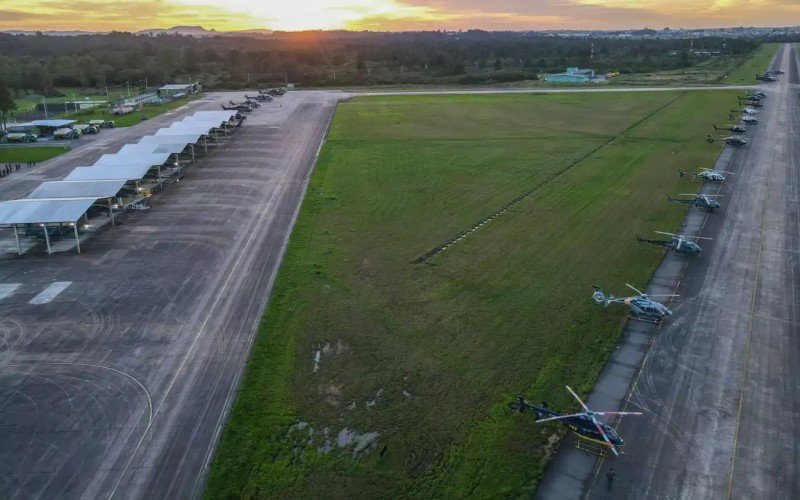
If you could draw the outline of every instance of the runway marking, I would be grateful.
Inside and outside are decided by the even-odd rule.
[[[53,282],[41,292],[28,302],[30,304],[37,305],[49,303],[57,297],[61,293],[73,283],[70,280],[65,282]]]
[[[0,284],[0,301],[8,297],[14,293],[14,291],[22,285],[18,283],[13,283],[9,284]]]

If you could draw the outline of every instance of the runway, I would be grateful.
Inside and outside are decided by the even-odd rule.
[[[569,438],[563,442],[537,494],[541,498],[800,498],[800,366],[800,308],[800,273],[797,264],[800,253],[800,148],[796,139],[800,133],[800,93],[794,47],[786,44],[777,53],[772,67],[786,71],[778,83],[767,86],[769,96],[759,118],[761,124],[750,128],[749,145],[736,151],[726,147],[715,168],[735,172],[722,187],[706,186],[708,192],[720,191],[723,209],[707,217],[694,209],[686,219],[686,233],[711,237],[700,256],[689,260],[668,254],[651,283],[649,293],[675,292],[681,295],[669,304],[675,313],[660,329],[630,322],[614,355],[600,376],[589,406],[611,410],[620,406],[645,412],[642,417],[625,417],[616,428],[626,442],[624,454],[618,458],[599,459],[573,449]],[[616,478],[610,487],[604,475],[613,466]],[[632,380],[632,391],[624,396]]]
[[[50,255],[35,249],[19,257],[14,254],[0,254],[0,497],[8,499],[47,498],[192,498],[202,494],[203,481],[255,333],[258,326],[315,158],[338,98],[327,92],[289,93],[253,113],[235,137],[187,171],[184,179],[151,198],[152,209],[123,215],[117,228],[104,229],[84,243],[81,256],[69,251]],[[0,200],[24,196],[43,180],[59,179],[73,167],[93,162],[96,158],[199,109],[219,109],[218,102],[230,96],[211,94],[178,110],[130,128],[104,131],[97,139],[31,170],[0,180]]]

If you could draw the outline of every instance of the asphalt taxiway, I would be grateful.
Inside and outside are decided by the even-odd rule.
[[[83,245],[84,254],[66,252],[49,255],[36,248],[20,256],[8,253],[0,254],[0,497],[10,499],[37,498],[191,498],[201,494],[204,477],[265,305],[313,165],[338,97],[328,92],[289,93],[255,111],[225,146],[219,147],[186,172],[185,178],[152,197],[150,210],[124,214],[117,227],[101,230]],[[100,156],[199,109],[219,109],[218,102],[227,96],[211,94],[182,108],[130,128],[104,131],[96,140],[28,171],[0,180],[0,200],[24,197],[41,181],[59,179],[75,166],[90,164]]]
[[[641,417],[625,417],[616,427],[626,441],[622,457],[601,459],[574,449],[572,436],[563,442],[536,495],[543,498],[800,498],[800,344],[800,272],[797,265],[800,254],[800,94],[797,56],[792,45],[781,46],[772,65],[787,72],[777,83],[764,87],[769,95],[756,126],[750,128],[748,146],[735,150],[726,147],[715,168],[735,172],[723,186],[706,186],[705,190],[722,194],[722,209],[706,217],[694,208],[686,220],[685,234],[701,234],[715,241],[703,243],[704,253],[690,260],[668,254],[649,286],[648,293],[679,293],[669,304],[675,313],[659,328],[629,321],[618,348],[602,372],[588,406],[601,409],[623,408],[645,412]],[[613,466],[616,478],[609,487],[604,475]]]

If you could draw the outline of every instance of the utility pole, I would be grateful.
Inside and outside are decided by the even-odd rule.
[[[44,96],[42,94],[42,101],[45,114],[45,119],[48,119],[49,117],[48,115],[47,104]]]
[[[148,79],[149,78],[145,77],[145,92],[147,92],[148,88]]]
[[[285,83],[288,87],[288,72],[285,72]]]

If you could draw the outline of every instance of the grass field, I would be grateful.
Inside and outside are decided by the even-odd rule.
[[[715,92],[393,97],[359,99],[340,105],[317,165],[209,479],[206,497],[359,498],[487,498],[529,496],[535,489],[561,428],[533,424],[532,417],[513,415],[507,406],[519,390],[534,402],[546,398],[556,409],[575,410],[563,384],[587,393],[617,340],[626,315],[623,309],[601,309],[590,298],[594,282],[620,294],[626,282],[644,286],[663,255],[657,247],[636,245],[634,231],[677,230],[686,210],[666,202],[663,193],[693,190],[696,184],[678,178],[677,168],[711,166],[720,148],[704,141],[712,120],[723,121],[735,92]],[[526,192],[525,198],[443,252],[419,264],[417,258],[487,217]]]
[[[162,104],[146,106],[140,111],[136,111],[130,114],[121,116],[112,115],[105,109],[98,109],[86,110],[67,115],[65,118],[74,119],[81,123],[85,123],[90,120],[99,119],[114,121],[117,127],[126,127],[134,125],[146,119],[152,118],[168,111],[178,108],[199,97],[200,96],[196,95],[191,97],[169,102]]]
[[[755,74],[767,70],[770,63],[780,44],[764,44],[754,53],[747,57],[713,57],[685,69],[648,73],[623,75],[613,81],[615,85],[683,85],[714,84],[749,85],[758,83],[755,79]]]
[[[69,151],[69,148],[63,147],[2,147],[0,150],[0,164],[13,163],[41,162],[49,159]]]
[[[725,78],[724,83],[737,85],[746,84],[755,84],[760,83],[754,79],[757,73],[762,73],[769,68],[772,60],[781,44],[777,43],[763,44],[753,55],[749,60],[735,69]]]

